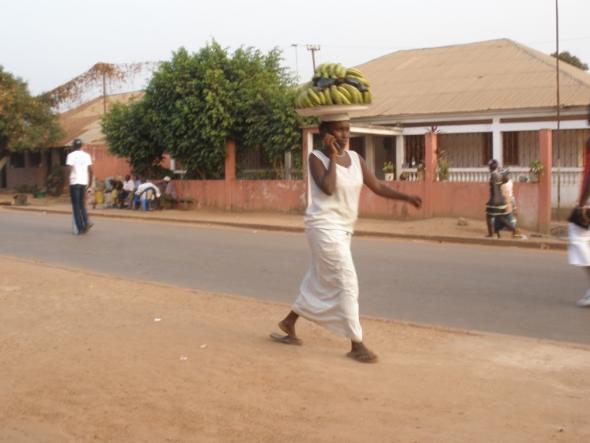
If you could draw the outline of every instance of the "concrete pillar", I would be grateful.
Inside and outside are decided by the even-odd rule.
[[[232,188],[235,184],[236,174],[236,151],[235,141],[231,139],[227,139],[226,142],[225,170],[224,180],[225,182],[225,210],[231,210],[232,206]]]
[[[435,182],[437,177],[437,133],[426,133],[425,136],[425,181],[429,183]]]
[[[236,176],[236,150],[235,141],[231,139],[227,139],[226,144],[225,169],[225,181],[231,180],[235,180]]]
[[[492,125],[492,143],[493,149],[492,154],[492,158],[497,160],[501,166],[503,164],[503,142],[502,133],[500,129],[500,118],[494,118]]]
[[[395,167],[396,175],[396,179],[399,180],[401,175],[404,162],[405,158],[405,139],[403,135],[397,135],[396,138],[396,160],[395,158],[396,163]]]
[[[538,226],[539,233],[549,233],[550,229],[552,200],[551,196],[552,192],[552,131],[549,129],[540,129],[539,134],[540,160],[544,167],[544,172],[539,178]]]
[[[437,149],[438,145],[437,134],[429,132],[425,134],[425,159],[424,182],[424,191],[423,212],[425,217],[429,218],[434,216],[434,206],[433,202],[434,196],[434,187],[438,184],[436,183],[437,175]]]

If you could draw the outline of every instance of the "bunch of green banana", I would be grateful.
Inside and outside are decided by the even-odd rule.
[[[345,78],[347,69],[343,65],[336,63],[324,63],[316,68],[314,77],[322,78],[331,78],[335,79],[340,78]]]
[[[340,64],[334,63],[326,63],[319,66],[316,70],[311,82],[306,83],[300,87],[296,96],[295,103],[296,108],[305,108],[322,106],[343,105],[370,104],[372,100],[371,93],[369,89],[369,83],[359,69],[351,68],[347,69]]]

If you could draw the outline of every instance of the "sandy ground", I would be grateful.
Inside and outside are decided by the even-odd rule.
[[[438,329],[376,319],[363,319],[367,343],[380,355],[380,362],[371,366],[346,359],[347,341],[303,320],[298,328],[305,343],[300,347],[277,344],[267,338],[289,306],[120,279],[0,256],[0,442],[131,441],[183,442],[188,441],[256,442],[590,442],[590,378],[590,348],[515,337]]]

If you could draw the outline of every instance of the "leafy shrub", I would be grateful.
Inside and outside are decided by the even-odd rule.
[[[51,170],[47,177],[46,181],[46,185],[47,193],[52,196],[60,196],[63,192],[65,185],[65,175],[63,166],[54,165]]]

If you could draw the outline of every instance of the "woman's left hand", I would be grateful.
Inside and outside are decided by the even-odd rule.
[[[409,196],[408,200],[406,200],[416,208],[420,208],[422,204],[422,200],[420,197],[416,196]]]

